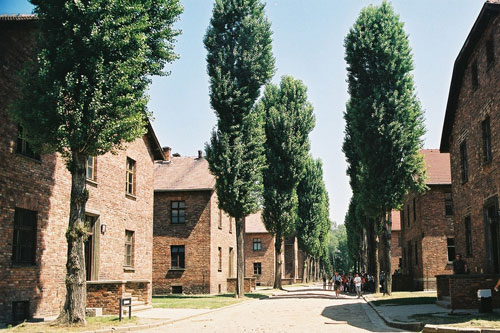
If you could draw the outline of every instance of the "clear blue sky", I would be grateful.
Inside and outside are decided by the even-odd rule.
[[[273,50],[276,58],[277,72],[273,81],[277,83],[282,75],[291,75],[307,84],[309,98],[315,108],[316,126],[311,135],[312,155],[323,159],[325,180],[330,198],[330,217],[338,223],[343,223],[351,194],[345,171],[346,167],[345,158],[341,150],[344,133],[343,113],[348,97],[344,56],[343,39],[362,8],[370,4],[378,4],[382,1],[350,0],[267,0],[267,14],[272,23],[273,37]],[[211,14],[213,0],[184,0],[185,9],[177,26],[184,31],[178,39],[176,51],[182,57],[168,67],[172,74],[167,77],[155,78],[151,87],[149,107],[155,117],[153,125],[161,144],[171,146],[173,151],[185,156],[195,156],[209,139],[211,130],[216,122],[214,114],[209,105],[208,90],[208,78],[206,74],[205,51],[202,42]],[[484,2],[477,0],[395,0],[391,2],[404,24],[413,50],[415,68],[414,75],[418,95],[425,110],[427,132],[425,139],[425,148],[438,148],[454,60],[463,44]],[[30,13],[32,6],[25,0],[0,0],[0,13]]]

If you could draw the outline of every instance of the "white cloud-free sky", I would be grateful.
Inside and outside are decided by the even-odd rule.
[[[278,83],[282,75],[290,75],[302,80],[308,88],[308,97],[315,108],[316,126],[311,135],[311,148],[313,156],[323,160],[325,182],[330,198],[330,216],[334,222],[343,223],[351,194],[347,176],[345,158],[341,150],[344,133],[343,114],[348,97],[343,42],[345,36],[362,8],[370,4],[378,4],[382,1],[355,0],[268,0],[266,8],[267,15],[272,23],[273,37],[273,51],[276,58],[277,72],[272,82]],[[213,0],[183,0],[184,11],[177,25],[183,32],[175,46],[180,59],[168,66],[171,76],[154,78],[150,91],[149,107],[155,118],[153,125],[161,144],[184,156],[195,156],[209,139],[211,130],[217,121],[209,105],[208,86],[205,58],[206,54],[202,40],[209,22]],[[426,148],[438,148],[440,139],[453,64],[484,2],[477,0],[392,0],[392,5],[404,23],[414,55],[416,90],[425,111],[427,133],[424,138]],[[25,0],[0,0],[0,14],[30,13],[33,7]]]

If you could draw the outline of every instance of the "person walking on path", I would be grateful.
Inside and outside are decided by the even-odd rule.
[[[356,293],[359,299],[361,295],[361,279],[359,275],[360,274],[356,274],[354,280],[355,287]]]
[[[455,259],[452,264],[453,264],[453,274],[465,274],[467,271],[467,265],[466,263],[462,258],[461,254],[457,254]]]
[[[335,272],[333,278],[334,286],[336,297],[337,298],[339,297],[341,282],[341,277],[338,272]]]

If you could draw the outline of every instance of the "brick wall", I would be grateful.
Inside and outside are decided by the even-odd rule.
[[[249,277],[253,276],[256,278],[256,282],[264,286],[272,286],[274,282],[275,260],[274,239],[269,233],[245,233],[245,276]],[[253,238],[260,238],[262,243],[262,249],[259,251],[253,251]],[[262,274],[260,275],[254,275],[254,262],[261,262]]]
[[[442,274],[451,274],[452,268],[448,261],[448,257],[447,238],[454,238],[453,217],[445,215],[445,193],[451,191],[450,185],[429,185],[430,189],[423,194],[417,195],[410,193],[405,200],[404,207],[405,214],[404,225],[402,220],[402,244],[407,257],[403,261],[403,273],[413,278],[413,284],[412,288],[418,290],[436,288],[435,279],[435,275]],[[416,219],[414,219],[413,208],[414,198],[416,198]],[[408,216],[408,204],[410,208],[410,216]],[[408,218],[410,218],[410,224],[408,228]],[[415,244],[417,245],[416,252],[415,256]],[[411,253],[411,258],[407,255]]]
[[[400,259],[402,256],[402,249],[399,243],[401,232],[402,231],[392,231],[391,234],[391,268],[392,272],[399,268],[400,264]]]
[[[453,195],[455,210],[456,240],[458,252],[466,254],[465,241],[465,218],[470,215],[473,233],[472,237],[473,251],[471,256],[465,258],[473,272],[492,272],[496,269],[493,260],[493,250],[490,225],[486,220],[484,214],[484,206],[489,200],[498,207],[498,198],[500,190],[500,96],[499,90],[500,82],[500,20],[498,15],[483,34],[469,60],[468,67],[465,71],[459,96],[450,138],[450,147]],[[490,163],[483,163],[482,134],[481,122],[490,116],[492,159]],[[460,144],[466,139],[469,173],[468,182],[461,183]],[[494,42],[495,61],[489,68],[486,61],[485,43],[488,38],[492,38]],[[477,89],[472,87],[471,64],[477,60],[478,70],[478,81],[479,85]]]
[[[1,57],[2,68],[0,72],[0,164],[0,321],[11,321],[11,305],[13,301],[30,301],[30,316],[41,317],[58,314],[64,301],[65,293],[64,281],[66,272],[66,239],[64,234],[68,223],[71,179],[63,160],[56,154],[43,155],[39,161],[16,153],[17,127],[6,114],[5,110],[15,94],[15,75],[31,50],[29,42],[30,37],[25,23],[1,23],[0,29],[3,51]],[[115,155],[109,154],[97,158],[97,178],[95,183],[88,183],[89,199],[86,207],[88,212],[98,217],[96,224],[107,224],[107,231],[101,235],[100,228],[96,228],[94,252],[94,278],[111,280],[136,279],[151,280],[153,193],[153,158],[146,137],[137,140]],[[15,207],[37,211],[37,231],[35,264],[30,266],[17,266],[11,263]],[[137,192],[134,198],[125,196],[125,165],[127,155],[137,161]],[[134,268],[123,270],[125,229],[134,231]]]
[[[236,234],[235,221],[217,207],[217,196],[215,191],[211,198],[211,222],[210,226],[211,236],[211,268],[210,293],[216,293],[220,292],[224,293],[228,291],[227,284],[227,278],[236,277],[237,254],[236,243]],[[222,251],[222,264],[219,271],[219,246]],[[230,265],[230,248],[232,248],[233,255],[232,256],[231,272],[229,271]]]
[[[182,286],[183,293],[212,293],[210,279],[212,275],[211,268],[211,250],[210,233],[211,227],[210,214],[212,191],[188,191],[184,192],[155,192],[154,217],[153,272],[153,294],[168,294],[172,292],[172,286]],[[171,270],[171,256],[170,245],[185,245],[185,270]],[[171,224],[170,207],[171,201],[186,201],[185,224]]]

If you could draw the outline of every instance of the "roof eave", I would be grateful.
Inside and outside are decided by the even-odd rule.
[[[443,126],[440,148],[440,152],[445,153],[449,153],[450,149],[449,144],[449,138],[451,133],[456,107],[458,103],[458,97],[462,83],[464,74],[468,60],[483,32],[486,28],[493,17],[500,12],[500,3],[494,3],[486,2],[483,6],[470,32],[455,61],[447,104]]]
[[[208,191],[212,191],[215,189],[211,188],[180,188],[176,189],[155,189],[154,191],[155,193],[172,192],[195,192]]]

